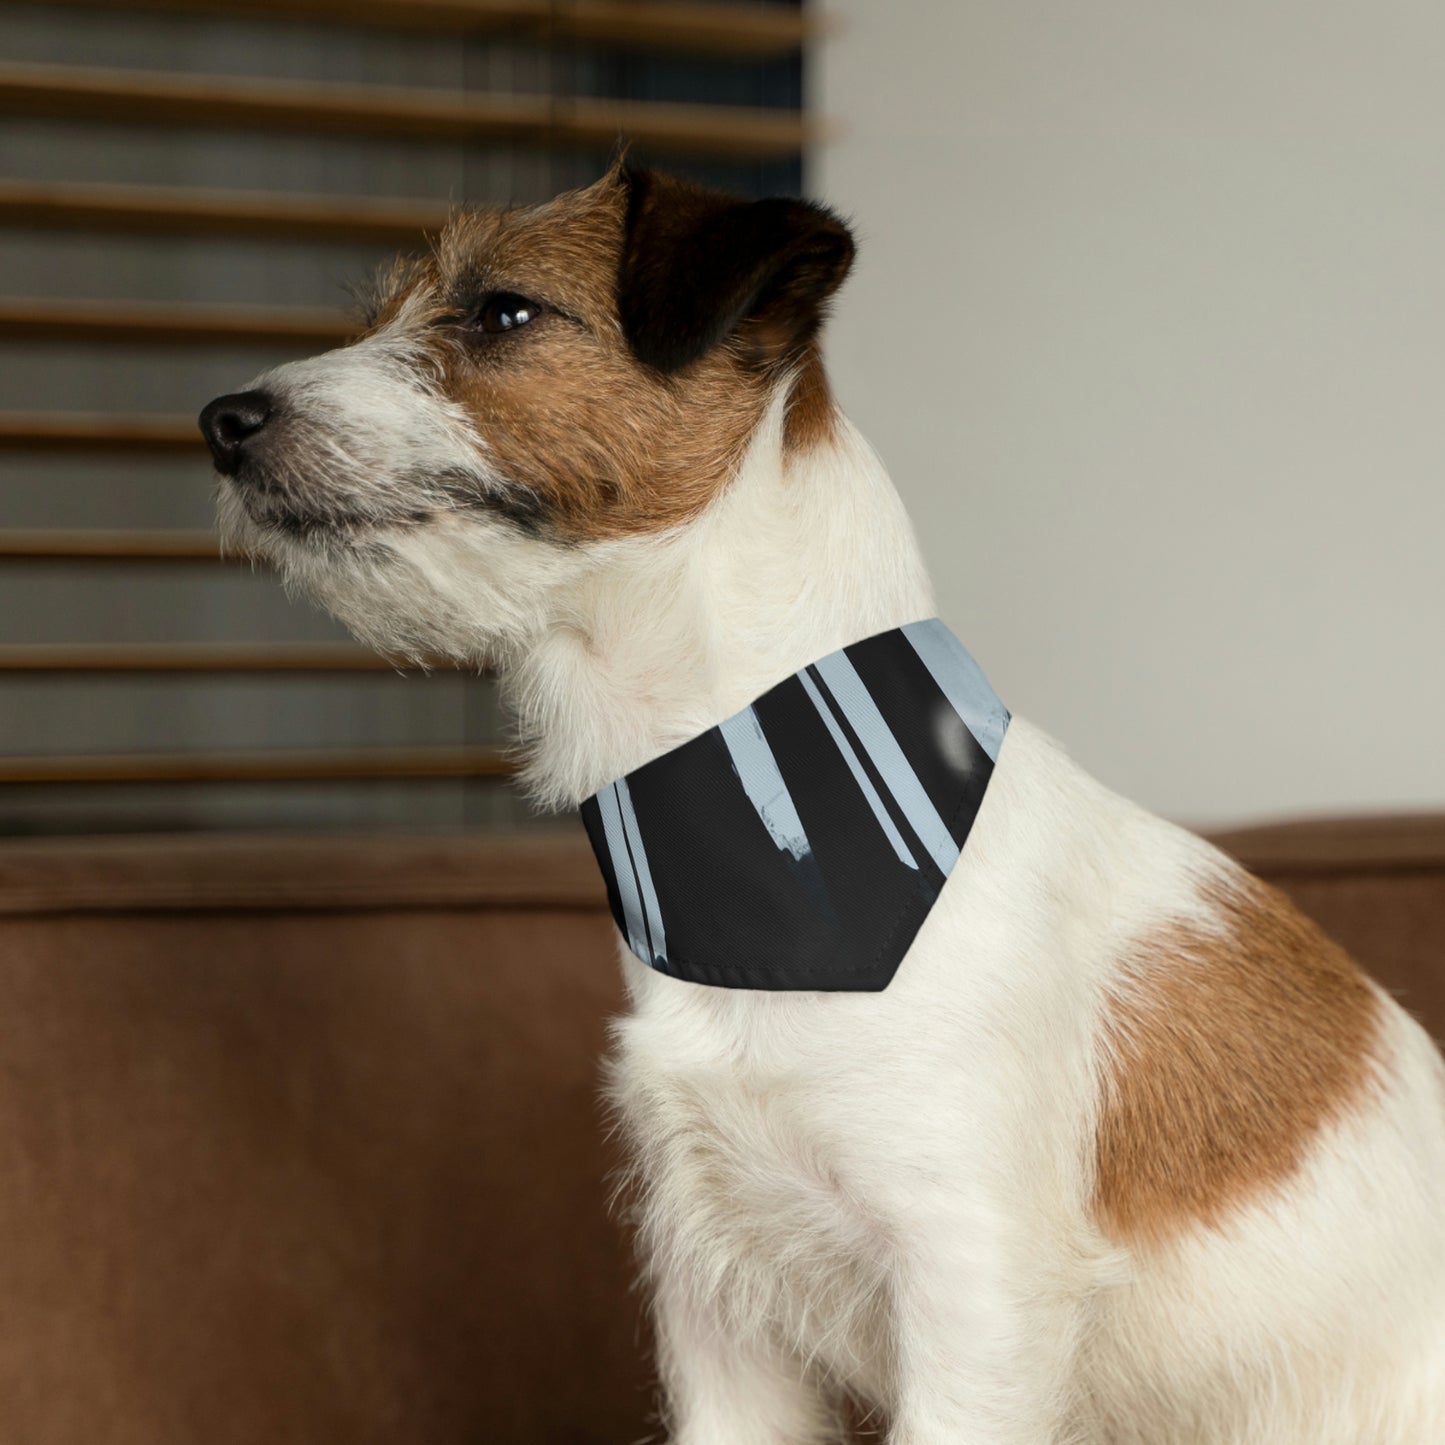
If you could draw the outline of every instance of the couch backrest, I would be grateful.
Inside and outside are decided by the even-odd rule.
[[[197,839],[8,845],[0,850],[0,1384],[0,1438],[36,1445],[362,1445],[632,1441],[642,1436],[652,1400],[627,1247],[605,1208],[611,1166],[597,1099],[606,1018],[620,1006],[620,974],[594,868],[570,836],[566,843]]]

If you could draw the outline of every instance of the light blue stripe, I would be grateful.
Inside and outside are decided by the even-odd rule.
[[[846,736],[839,726],[831,710],[805,670],[796,674],[832,737],[898,857],[907,866],[916,870],[918,866]]]
[[[617,785],[613,784],[596,795],[613,868],[622,902],[630,948],[642,961],[650,961],[645,928],[635,875],[628,855],[623,824],[617,799]]]
[[[851,661],[842,650],[826,656],[814,664],[842,708],[864,748],[913,829],[942,873],[949,875],[960,851]]]
[[[811,854],[811,846],[774,756],[752,706],[718,724],[719,729],[744,789],[776,845],[798,861]]]
[[[1011,716],[990,686],[978,664],[941,620],[936,618],[904,625],[900,630],[911,644],[956,712],[991,760],[996,761]]]
[[[615,784],[624,832],[635,864],[652,945],[650,963],[666,962],[666,943],[661,911],[641,837],[638,823],[625,776]]]

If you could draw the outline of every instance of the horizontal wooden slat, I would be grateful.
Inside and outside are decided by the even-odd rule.
[[[370,673],[403,671],[406,667],[358,646],[319,643],[161,644],[24,644],[0,645],[0,674],[177,673],[183,674],[244,673]]]
[[[185,127],[381,135],[453,143],[493,142],[610,150],[624,137],[652,151],[757,161],[796,156],[821,133],[799,113],[781,110],[536,95],[502,96],[428,89],[251,79],[132,70],[9,63],[0,65],[0,113]]]
[[[248,306],[195,306],[187,304],[0,298],[0,338],[44,341],[321,348],[335,346],[357,331],[355,323],[344,312],[307,308],[268,309]]]
[[[61,530],[2,530],[0,534],[0,561],[91,561],[216,562],[222,560],[217,537],[211,532],[170,530],[161,531]]]
[[[471,747],[436,747],[331,751],[19,756],[0,757],[0,785],[73,784],[353,781],[392,779],[452,779],[511,776],[516,767],[497,749]]]
[[[416,202],[354,198],[322,199],[265,192],[10,181],[0,181],[0,225],[118,233],[245,236],[285,241],[330,240],[408,247],[444,227],[450,210],[445,206]]]
[[[47,452],[122,452],[203,454],[204,445],[195,416],[182,416],[79,413],[0,413],[0,450],[29,450]]]
[[[793,53],[821,28],[795,7],[641,0],[59,0],[75,7],[177,11],[332,23],[353,26],[578,42],[715,55],[763,57]]]
[[[1213,832],[1210,840],[1253,870],[1275,879],[1340,874],[1445,870],[1445,814],[1420,812],[1412,814],[1361,815],[1300,819]]]
[[[441,835],[360,832],[158,834],[0,839],[0,917],[98,911],[117,913],[185,910],[315,911],[408,908],[562,908],[595,911],[600,924],[607,916],[607,900],[601,877],[582,827],[572,820],[547,831]],[[607,940],[599,935],[599,958]]]

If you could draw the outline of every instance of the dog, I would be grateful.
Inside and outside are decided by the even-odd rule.
[[[609,1089],[635,1160],[640,1246],[653,1306],[666,1423],[676,1445],[808,1445],[840,1438],[842,1413],[862,1402],[896,1445],[1414,1445],[1445,1439],[1445,1077],[1424,1031],[1289,903],[1199,839],[1107,792],[1026,720],[1013,719],[963,853],[887,987],[869,992],[719,988],[676,979],[621,951],[631,1008],[616,1025]],[[496,667],[517,724],[526,783],[543,805],[568,808],[701,734],[835,649],[933,615],[931,587],[905,512],[879,460],[834,404],[820,357],[819,328],[855,254],[848,226],[826,208],[788,198],[746,202],[620,162],[597,184],[528,209],[459,211],[429,253],[384,277],[363,336],[334,352],[277,368],[202,412],[228,545],[261,557],[385,654]]]

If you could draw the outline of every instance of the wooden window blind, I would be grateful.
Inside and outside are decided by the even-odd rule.
[[[394,252],[420,246],[456,201],[530,202],[596,178],[620,135],[645,159],[749,195],[799,191],[802,155],[822,134],[802,106],[802,63],[816,28],[801,4],[702,0],[56,0],[41,5],[0,2],[0,833],[325,826],[459,828],[531,821],[514,787],[492,683],[449,671],[399,672],[248,565],[221,560],[211,529],[210,467],[193,418],[204,402],[274,364],[341,343],[355,325],[347,292]]]

